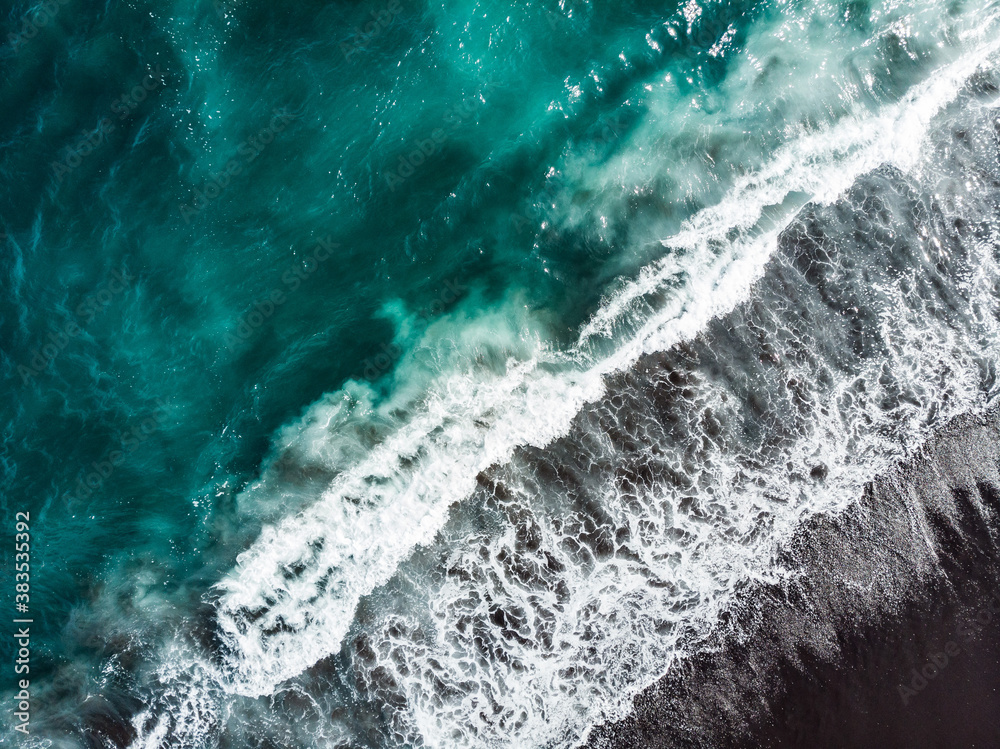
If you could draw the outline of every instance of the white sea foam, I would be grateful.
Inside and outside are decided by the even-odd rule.
[[[918,163],[930,120],[957,95],[962,83],[992,58],[1000,47],[993,41],[945,67],[909,92],[899,104],[887,108],[876,116],[846,120],[826,130],[797,139],[778,151],[767,167],[740,180],[719,204],[699,212],[677,235],[662,242],[674,251],[642,270],[637,279],[609,298],[581,331],[581,346],[598,336],[611,336],[624,321],[642,321],[638,332],[606,360],[609,371],[626,367],[645,351],[663,350],[679,338],[695,335],[709,319],[734,306],[734,301],[745,297],[752,282],[763,269],[777,230],[760,239],[749,236],[760,224],[765,209],[782,205],[786,223],[806,201],[827,205],[845,191],[858,177],[885,163],[909,172]],[[656,293],[673,282],[684,291],[644,321],[641,314],[643,297]],[[698,307],[703,309],[697,314],[689,314]]]
[[[132,722],[136,735],[129,749],[157,749],[166,745],[180,749],[199,749],[211,743],[211,739],[218,729],[222,707],[217,669],[209,662],[188,642],[182,638],[177,638],[166,645],[161,653],[163,660],[156,674],[153,686],[159,690],[154,703],[133,717]]]
[[[739,581],[762,580],[794,588],[794,577],[776,562],[775,551],[807,517],[849,509],[869,480],[918,448],[936,426],[961,413],[986,406],[995,394],[982,391],[982,363],[1000,366],[1000,326],[996,317],[995,285],[1000,273],[994,249],[1000,236],[994,233],[969,242],[958,325],[915,291],[925,274],[934,277],[936,239],[927,234],[916,242],[927,263],[902,280],[886,274],[861,292],[877,315],[872,335],[885,345],[885,356],[870,357],[857,371],[783,351],[780,379],[798,383],[830,382],[808,406],[807,426],[768,460],[754,461],[754,446],[720,445],[693,420],[676,443],[654,442],[643,447],[654,461],[674,465],[696,488],[662,485],[638,491],[610,482],[602,489],[601,510],[608,515],[617,553],[599,557],[579,541],[586,526],[572,500],[521,475],[516,465],[504,475],[504,505],[511,508],[509,523],[498,532],[461,541],[462,527],[443,542],[452,552],[438,574],[422,578],[429,623],[417,606],[400,607],[367,634],[373,656],[365,671],[384,673],[407,707],[392,728],[406,740],[436,747],[574,746],[595,722],[623,716],[637,691],[665,672],[713,627]],[[739,423],[740,404],[724,385],[708,379],[690,383],[683,413],[713,413],[731,424]],[[777,307],[765,313],[768,331],[782,331],[805,345],[822,336]],[[830,269],[856,289],[863,275],[846,267]],[[920,180],[929,178],[925,162],[904,162]],[[823,466],[823,482],[804,481],[817,466]],[[584,463],[611,459],[599,454],[585,456]],[[696,511],[683,509],[693,495],[698,499]],[[922,185],[935,191],[932,177]]]
[[[224,592],[218,608],[222,634],[233,649],[234,691],[255,696],[270,693],[280,681],[299,673],[323,657],[338,652],[360,598],[388,581],[398,565],[417,545],[431,542],[446,520],[450,506],[471,494],[479,473],[495,463],[506,461],[518,445],[544,445],[559,435],[582,404],[600,395],[600,381],[592,376],[574,383],[555,376],[537,376],[539,359],[509,364],[508,372],[494,379],[469,374],[450,378],[439,391],[431,393],[424,410],[378,447],[357,467],[337,478],[322,499],[304,512],[266,529],[254,546],[239,557],[239,569],[221,584]]]
[[[831,202],[860,175],[885,162],[909,169],[916,163],[929,121],[955,96],[962,82],[997,51],[995,42],[940,70],[896,105],[872,118],[847,122],[800,139],[781,150],[767,168],[737,185],[721,204],[697,214],[679,235],[663,242],[674,251],[609,300],[583,330],[578,347],[565,356],[536,345],[530,359],[508,361],[500,372],[470,366],[459,372],[452,371],[431,385],[422,407],[364,459],[337,477],[315,505],[265,530],[222,584],[217,618],[230,651],[226,659],[233,692],[249,695],[270,694],[279,683],[339,650],[360,599],[386,582],[417,545],[431,543],[446,521],[450,507],[471,494],[480,471],[506,461],[520,445],[543,445],[566,433],[576,412],[603,393],[602,375],[630,367],[643,353],[661,350],[698,333],[708,321],[745,299],[773,249],[779,225],[755,235],[765,207],[781,204],[799,192],[818,202]],[[623,326],[636,328],[610,355],[596,358],[590,347],[594,338],[611,335]],[[667,290],[668,302],[642,315],[640,298]]]
[[[866,480],[922,443],[933,411],[942,420],[983,404],[975,360],[965,352],[971,347],[944,326],[930,326],[916,313],[897,320],[886,307],[882,333],[893,346],[892,358],[835,384],[832,405],[773,462],[754,470],[721,449],[689,475],[703,494],[702,515],[682,510],[687,493],[673,488],[632,495],[608,484],[601,507],[628,536],[614,555],[603,559],[582,551],[576,538],[582,526],[543,502],[535,485],[508,485],[509,500],[536,530],[536,549],[525,550],[513,523],[497,536],[457,545],[445,565],[450,574],[442,581],[427,580],[432,627],[413,617],[408,628],[391,618],[371,635],[376,658],[371,667],[386,670],[406,700],[407,713],[395,730],[433,747],[573,745],[595,722],[624,715],[635,693],[667,670],[710,630],[738,582],[748,580],[779,582],[788,574],[772,561],[773,549],[809,516],[842,510],[859,495]],[[887,391],[876,384],[885,365],[905,392],[920,393],[920,405],[907,413],[884,414],[879,406]],[[735,418],[720,389],[708,384],[693,388],[696,408]],[[704,437],[693,424],[691,440],[666,448],[666,460],[680,467]],[[497,627],[483,626],[495,609],[514,613],[516,636],[504,636]],[[805,485],[801,479],[819,464],[829,472],[823,485]],[[788,371],[790,377],[814,374],[805,367]],[[523,571],[526,567],[539,582],[526,585]],[[866,393],[858,392],[856,381],[872,383]],[[503,658],[483,655],[503,651]]]
[[[217,619],[228,650],[221,671],[183,648],[163,653],[162,700],[136,719],[136,749],[175,744],[193,746],[218,725],[224,691],[253,697],[274,694],[279,684],[340,650],[361,598],[386,583],[417,546],[432,543],[446,525],[450,509],[472,493],[483,470],[510,461],[519,446],[544,446],[567,433],[580,408],[605,394],[604,375],[629,368],[642,355],[694,337],[713,319],[745,301],[775,248],[775,237],[802,202],[832,202],[861,175],[883,163],[919,171],[921,143],[935,114],[952,101],[965,80],[995,55],[999,45],[992,41],[921,83],[895,107],[794,140],[763,169],[738,183],[717,206],[705,209],[665,243],[672,251],[607,300],[568,352],[552,351],[524,320],[481,320],[476,340],[454,345],[453,359],[426,382],[425,395],[361,409],[376,418],[381,441],[367,453],[323,447],[324,429],[332,422],[361,427],[343,404],[360,398],[356,386],[323,401],[308,418],[308,444],[298,451],[324,462],[334,453],[337,474],[319,501],[265,529],[220,585]],[[376,660],[407,700],[397,730],[427,746],[545,745],[578,739],[594,721],[621,714],[634,694],[683,653],[682,635],[708,630],[740,579],[783,574],[766,563],[773,544],[808,515],[841,507],[874,472],[924,437],[928,408],[944,406],[943,417],[978,404],[974,365],[963,341],[912,311],[898,317],[883,313],[881,335],[892,344],[889,367],[909,389],[925,391],[924,406],[906,417],[902,442],[879,436],[878,392],[859,397],[850,380],[836,383],[838,407],[817,414],[811,431],[787,449],[785,477],[763,468],[753,477],[723,458],[704,468],[706,485],[714,489],[712,524],[679,514],[677,496],[625,498],[610,486],[605,508],[619,526],[629,529],[634,561],[586,559],[567,549],[567,525],[535,511],[541,542],[531,555],[519,548],[512,528],[475,546],[455,544],[447,564],[467,574],[428,588],[435,632],[417,632],[421,626],[372,625]],[[480,645],[462,622],[488,617],[485,593],[495,605],[525,612],[524,640],[503,640],[506,657],[485,660],[474,653]],[[561,571],[547,581],[569,594],[531,590],[495,562],[505,550],[542,569],[551,557]],[[807,471],[819,461],[830,468],[829,490],[806,498],[788,476]],[[996,272],[985,248],[979,274],[970,280],[982,313]],[[444,357],[448,320],[428,329],[429,349]],[[721,413],[732,408],[707,384],[693,396]],[[512,481],[509,490],[527,511],[536,499],[531,484]],[[769,226],[761,220],[770,206],[784,207]],[[775,494],[787,503],[787,511],[775,513]],[[441,682],[455,689],[447,698],[436,691]],[[845,411],[858,416],[858,424],[843,421]],[[886,300],[900,292],[882,288]],[[981,325],[995,324],[983,311]]]

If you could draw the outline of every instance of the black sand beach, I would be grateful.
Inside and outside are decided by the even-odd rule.
[[[941,431],[916,459],[871,483],[860,502],[840,517],[816,519],[798,533],[782,561],[800,574],[783,589],[757,585],[745,587],[717,636],[694,657],[635,699],[635,712],[621,722],[601,726],[591,734],[588,746],[603,749],[633,747],[840,747],[959,748],[1000,746],[1000,429],[1000,415],[995,410],[984,416],[961,416]]]

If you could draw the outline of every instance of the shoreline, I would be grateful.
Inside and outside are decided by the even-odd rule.
[[[916,457],[870,482],[854,508],[836,517],[814,517],[801,527],[780,555],[780,564],[799,573],[782,585],[745,584],[708,641],[676,670],[636,695],[630,715],[593,728],[584,746],[594,749],[634,747],[955,747],[1000,745],[1000,721],[983,722],[980,715],[1000,715],[1000,612],[1000,541],[1000,408],[966,414],[942,426]]]

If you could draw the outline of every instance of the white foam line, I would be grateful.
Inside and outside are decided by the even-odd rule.
[[[430,400],[426,411],[379,447],[357,468],[339,476],[320,501],[301,514],[265,530],[260,539],[239,557],[237,571],[220,583],[224,593],[219,605],[219,621],[223,636],[239,656],[231,663],[236,692],[255,696],[270,693],[278,682],[303,671],[321,658],[338,651],[359,599],[389,580],[398,565],[417,545],[430,542],[446,520],[450,505],[472,494],[479,473],[495,463],[507,461],[518,444],[543,446],[558,436],[583,404],[600,396],[600,380],[594,377],[572,385],[555,376],[536,377],[536,361],[515,364],[506,376],[486,383],[467,376],[449,381],[446,393]],[[245,612],[266,611],[258,620],[249,623]],[[474,425],[475,420],[492,423],[488,430]],[[298,572],[288,580],[282,572],[287,569]],[[400,467],[401,460],[414,462],[408,470]]]
[[[713,318],[732,309],[747,296],[774,249],[779,228],[755,237],[751,233],[767,206],[781,204],[792,192],[804,192],[819,202],[831,202],[865,172],[889,161],[906,170],[914,163],[932,117],[955,98],[962,83],[999,49],[996,40],[975,54],[942,68],[897,105],[870,119],[847,122],[788,145],[765,170],[743,181],[718,205],[698,213],[677,236],[663,242],[676,252],[642,272],[638,279],[608,301],[585,328],[569,357],[540,349],[533,360],[510,364],[505,375],[497,377],[471,371],[437,383],[423,411],[351,470],[341,474],[313,507],[270,528],[239,558],[237,566],[220,584],[222,594],[217,609],[221,634],[231,650],[227,657],[227,690],[252,697],[271,693],[277,685],[339,650],[361,598],[385,584],[416,546],[430,543],[446,521],[450,506],[473,493],[479,472],[509,459],[519,445],[543,446],[566,433],[579,409],[603,395],[603,375],[628,368],[644,353],[663,349],[697,334]],[[591,338],[606,337],[634,317],[639,330],[609,356],[596,360],[590,352]],[[644,321],[635,311],[637,300],[662,288],[679,275],[685,280],[664,307]],[[538,367],[541,362],[560,364],[563,373],[554,374]]]
[[[640,271],[639,277],[606,301],[581,332],[579,347],[584,347],[594,338],[611,336],[615,328],[634,313],[640,299],[663,288],[671,280],[691,273],[691,264],[683,262],[685,252],[697,253],[695,264],[705,275],[698,282],[700,295],[686,294],[688,302],[709,305],[697,318],[703,323],[735,306],[735,302],[746,297],[753,282],[759,277],[770,253],[761,253],[761,241],[747,241],[746,235],[759,223],[766,208],[782,204],[790,194],[805,193],[813,203],[832,203],[862,175],[883,164],[890,163],[907,172],[916,164],[932,118],[956,98],[962,84],[1000,50],[1000,44],[995,40],[978,51],[944,67],[909,91],[902,101],[873,118],[845,120],[828,129],[797,140],[780,149],[764,169],[741,179],[719,204],[700,211],[675,236],[662,242],[673,252]],[[606,372],[626,368],[647,350],[661,350],[678,341],[663,338],[664,324],[672,319],[678,305],[671,305],[647,321],[635,336],[605,361]],[[718,258],[711,245],[731,247],[733,230],[743,237],[736,243],[756,250],[745,256]],[[684,335],[691,335],[698,322],[684,326]]]

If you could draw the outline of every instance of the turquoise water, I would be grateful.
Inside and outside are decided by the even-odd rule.
[[[12,530],[16,512],[30,512],[32,541],[32,746],[570,746],[667,666],[680,639],[650,645],[639,630],[621,631],[633,648],[650,650],[607,683],[540,661],[522,667],[537,676],[507,690],[489,668],[421,671],[400,642],[434,655],[433,636],[411,630],[434,619],[435,586],[505,533],[502,512],[467,499],[502,477],[543,514],[545,491],[517,479],[519,449],[541,449],[567,434],[581,409],[605,396],[605,381],[648,354],[702,334],[710,320],[747,298],[771,251],[773,237],[810,201],[830,202],[866,172],[893,160],[918,173],[924,138],[965,84],[995,61],[995,8],[979,3],[632,2],[276,3],[248,0],[118,4],[63,0],[42,6],[16,2],[5,12],[2,81],[0,309],[3,519]],[[737,577],[714,573],[701,617],[710,622]],[[704,578],[681,573],[682,588],[706,591]],[[947,402],[968,405],[977,398],[963,391]],[[498,621],[486,603],[475,621]],[[13,612],[13,584],[0,597]],[[15,686],[5,666],[4,695]]]

